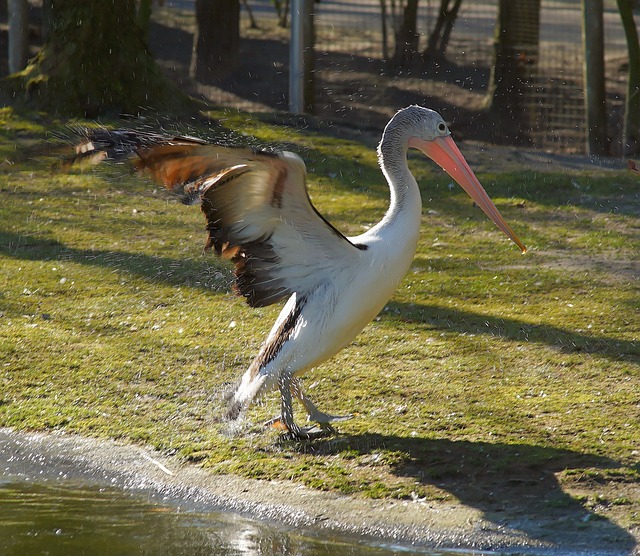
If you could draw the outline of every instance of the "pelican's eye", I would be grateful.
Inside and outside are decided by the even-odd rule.
[[[447,128],[446,124],[444,122],[440,122],[437,127],[439,133],[443,134],[447,132],[448,131]]]

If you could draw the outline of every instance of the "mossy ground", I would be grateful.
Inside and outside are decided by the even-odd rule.
[[[492,515],[583,512],[586,518],[600,516],[636,533],[640,524],[638,490],[640,452],[638,266],[640,207],[638,179],[625,173],[497,173],[478,176],[501,211],[530,250],[523,257],[436,166],[414,155],[409,162],[424,194],[423,233],[413,267],[385,309],[348,348],[304,378],[306,389],[323,410],[356,415],[331,438],[312,442],[292,442],[260,424],[278,411],[276,394],[254,407],[236,429],[221,419],[224,391],[246,369],[280,308],[251,309],[232,293],[231,268],[202,251],[204,238],[202,214],[116,165],[61,171],[55,166],[62,152],[72,152],[57,136],[70,133],[67,125],[36,114],[22,115],[4,108],[0,138],[0,425],[25,430],[61,430],[146,444],[218,472],[265,479],[287,479],[321,489],[374,498],[460,500]],[[381,217],[389,196],[370,146],[265,123],[238,113],[213,112],[227,129],[296,150],[308,161],[310,192],[317,207],[345,234],[357,234]],[[213,133],[197,126],[190,132]]]

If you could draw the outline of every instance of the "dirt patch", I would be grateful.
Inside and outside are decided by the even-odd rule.
[[[546,268],[566,272],[589,274],[592,278],[595,273],[601,275],[603,280],[613,284],[624,283],[631,283],[640,279],[640,269],[636,263],[626,258],[616,259],[606,255],[571,253],[564,251],[543,250],[536,253],[539,268]]]

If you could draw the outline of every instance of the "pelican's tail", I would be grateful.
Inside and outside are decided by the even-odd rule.
[[[258,355],[242,377],[240,384],[229,398],[229,405],[226,416],[230,419],[237,419],[244,409],[261,396],[276,387],[281,373],[286,366],[291,354],[286,348],[292,335],[295,331],[304,302],[297,303],[298,295],[294,292],[281,311]]]
[[[228,401],[229,401],[226,414],[227,419],[236,420],[244,410],[250,406],[254,401],[258,399],[275,385],[275,378],[260,372],[255,367],[254,362],[245,373],[238,387],[228,395]]]

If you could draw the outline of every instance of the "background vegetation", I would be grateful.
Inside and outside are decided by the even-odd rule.
[[[445,118],[468,136],[511,144],[517,143],[596,154],[636,154],[640,144],[640,46],[637,33],[638,0],[391,0],[327,3],[299,0],[305,5],[303,51],[304,72],[304,110],[328,120],[345,117],[363,127],[381,128],[398,106],[424,102],[443,111]],[[0,40],[8,18],[9,71],[13,76],[2,83],[9,105],[25,98],[55,111],[92,116],[104,112],[136,114],[149,105],[164,112],[176,110],[182,89],[220,104],[254,110],[292,109],[289,78],[291,9],[289,0],[181,0],[171,3],[148,0],[107,0],[95,9],[70,0],[10,0],[9,18],[4,4],[0,4]],[[155,62],[180,84],[179,89],[163,80]],[[0,73],[7,69],[0,56]]]

